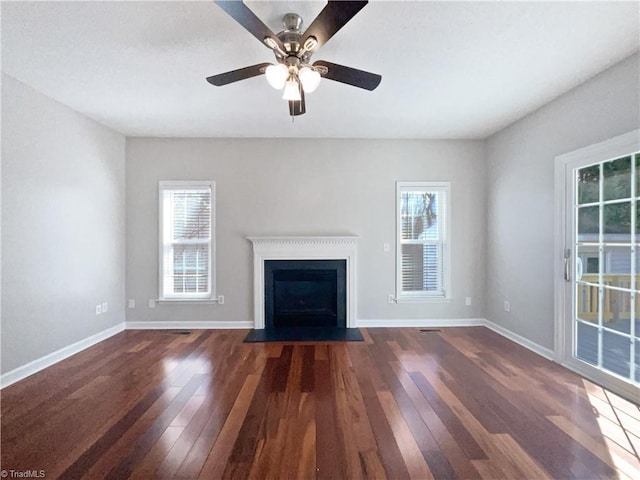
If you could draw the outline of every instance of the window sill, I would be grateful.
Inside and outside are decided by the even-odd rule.
[[[452,297],[415,297],[417,296],[407,297],[400,296],[396,298],[396,303],[448,303],[452,302]]]
[[[161,304],[165,304],[163,303],[170,304],[182,303],[189,304],[217,304],[218,302],[216,298],[208,299],[199,299],[157,299],[155,303]]]

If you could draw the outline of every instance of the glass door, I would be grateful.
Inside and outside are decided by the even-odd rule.
[[[571,292],[571,322],[566,331],[567,354],[584,365],[610,376],[636,386],[640,384],[640,275],[640,154],[635,152],[611,159],[579,165],[574,164],[567,168],[568,184],[567,219],[569,223],[566,230],[570,239],[565,249],[566,279]]]
[[[557,157],[555,167],[556,190],[555,243],[557,255],[555,259],[555,359],[560,363],[599,384],[635,402],[640,398],[640,129]]]

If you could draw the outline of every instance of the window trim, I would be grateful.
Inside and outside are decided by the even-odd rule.
[[[397,303],[412,303],[447,302],[451,301],[451,234],[451,182],[436,182],[396,181],[396,289],[395,299]],[[444,206],[444,225],[441,229],[442,235],[442,270],[442,291],[432,293],[428,292],[402,292],[402,226],[401,193],[408,189],[417,189],[434,192],[443,192],[445,199]]]
[[[158,302],[214,303],[216,297],[216,274],[214,266],[215,265],[216,245],[215,237],[216,225],[216,221],[215,181],[159,181],[158,184],[158,255]],[[208,267],[210,288],[209,293],[203,294],[176,294],[169,296],[164,296],[164,241],[163,237],[164,227],[164,219],[163,194],[165,190],[180,189],[201,189],[204,188],[209,188],[211,192],[210,227],[209,252],[209,263]]]

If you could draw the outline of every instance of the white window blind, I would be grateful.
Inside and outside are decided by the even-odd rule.
[[[214,295],[214,276],[212,271],[214,227],[213,220],[214,186],[213,182],[160,182],[160,299],[168,300],[211,299]]]
[[[397,279],[396,296],[398,300],[419,300],[429,298],[448,298],[448,285],[449,281],[448,270],[448,208],[449,184],[441,182],[436,183],[418,182],[397,182]]]

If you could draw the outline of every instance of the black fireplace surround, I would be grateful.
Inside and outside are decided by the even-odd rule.
[[[265,329],[297,328],[304,327],[323,327],[346,328],[346,260],[264,260],[265,280]]]

